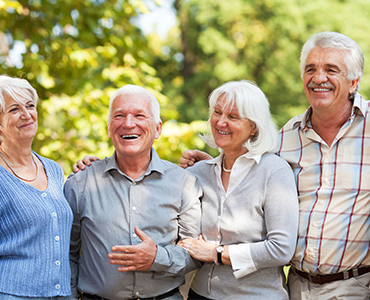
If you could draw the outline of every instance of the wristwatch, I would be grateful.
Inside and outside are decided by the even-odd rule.
[[[223,264],[222,259],[222,254],[224,250],[224,245],[219,245],[216,249],[217,257],[217,261],[220,265]]]

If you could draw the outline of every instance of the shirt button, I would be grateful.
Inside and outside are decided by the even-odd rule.
[[[61,288],[60,284],[56,284],[55,287],[56,289],[60,289]]]
[[[140,293],[138,292],[135,293],[138,297]]]
[[[42,197],[46,197],[47,195],[47,193],[42,193],[41,195]]]
[[[135,180],[132,184],[133,185],[135,186],[136,184]]]
[[[135,211],[136,211],[136,207],[132,207],[132,210]]]
[[[58,237],[57,235],[55,238],[55,241],[59,241],[60,239],[59,235]]]
[[[55,264],[58,266],[60,265],[60,261],[58,260],[54,262],[56,263]]]
[[[137,236],[134,232],[133,237],[135,237],[136,239]]]
[[[53,217],[56,217],[57,215],[56,211],[55,213],[54,211],[52,214]]]

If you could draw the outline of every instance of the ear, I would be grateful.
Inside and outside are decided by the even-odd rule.
[[[349,88],[349,93],[352,94],[356,89],[358,85],[360,79],[359,78],[355,80],[353,80],[351,81],[350,90]]]
[[[155,139],[158,139],[160,137],[162,129],[162,122],[159,122],[156,126],[156,130]]]
[[[111,138],[110,129],[110,123],[108,123],[108,137]]]

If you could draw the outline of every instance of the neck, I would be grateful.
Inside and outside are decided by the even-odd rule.
[[[142,157],[121,157],[117,154],[116,153],[116,158],[117,164],[120,170],[128,176],[134,180],[135,180],[145,173],[145,172],[148,168],[151,160],[151,156],[150,154],[144,158]]]
[[[9,144],[5,143],[1,143],[0,148],[0,150],[3,155],[7,160],[10,163],[16,163],[20,165],[29,165],[29,164],[32,159],[32,151],[31,147],[22,148],[19,144],[15,147]]]
[[[323,110],[312,110],[311,121],[312,126],[317,134],[326,142],[329,147],[334,140],[342,126],[346,123],[351,115],[352,110],[352,106],[351,102],[348,102],[350,105],[343,107],[340,112],[330,112]]]
[[[237,159],[239,157],[249,151],[245,148],[244,148],[239,151],[224,151],[223,162],[222,160],[223,169],[231,170],[233,166],[233,165]]]

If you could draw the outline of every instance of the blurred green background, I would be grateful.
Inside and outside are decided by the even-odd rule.
[[[279,128],[293,116],[302,112],[308,107],[300,78],[299,59],[301,46],[312,35],[321,31],[336,31],[348,35],[360,45],[368,62],[370,43],[370,0],[156,0],[0,0],[0,73],[25,78],[36,88],[41,100],[38,107],[39,117],[39,130],[33,144],[33,150],[58,162],[66,174],[70,174],[72,164],[87,153],[102,157],[111,155],[113,148],[107,134],[107,115],[109,98],[116,89],[127,83],[145,86],[156,95],[162,107],[161,115],[164,123],[162,135],[154,146],[162,158],[178,163],[182,150],[196,148],[216,154],[216,150],[207,148],[195,133],[205,131],[205,121],[208,116],[207,97],[212,90],[227,81],[245,79],[254,80],[270,99],[272,113]],[[140,23],[151,15],[151,11],[164,5],[170,6],[176,21],[164,37],[154,29],[145,34]],[[367,100],[370,96],[369,65],[366,65],[360,92]],[[164,23],[170,18],[169,14],[160,17]]]

